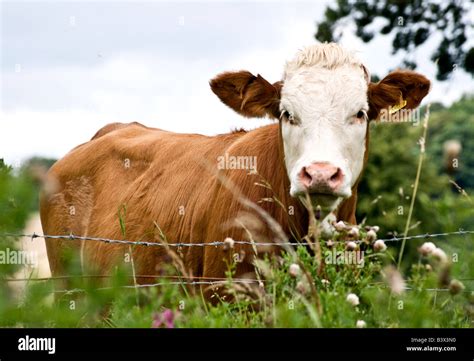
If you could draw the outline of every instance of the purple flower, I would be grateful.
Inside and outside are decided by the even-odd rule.
[[[152,328],[174,328],[174,319],[176,315],[175,315],[173,311],[169,309],[165,309],[163,312],[159,313],[155,313],[153,317]]]

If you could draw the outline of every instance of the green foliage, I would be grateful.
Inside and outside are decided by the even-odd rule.
[[[474,154],[474,145],[470,140],[474,134],[474,120],[473,115],[474,99],[466,97],[446,109],[437,105],[431,110],[426,145],[426,156],[424,160],[419,187],[414,209],[411,233],[434,233],[442,231],[454,231],[460,228],[467,229],[472,228],[473,206],[471,198],[457,192],[450,182],[450,178],[443,170],[444,158],[442,152],[443,144],[446,140],[455,139],[459,140],[463,147],[455,180],[469,193],[473,190]],[[369,160],[359,190],[358,219],[366,218],[372,223],[380,226],[384,234],[389,233],[400,234],[403,230],[412,194],[420,148],[419,142],[422,132],[421,120],[417,125],[413,123],[380,123],[371,126]],[[425,109],[420,112],[423,118]]]
[[[459,101],[455,103],[449,108],[442,108],[432,114],[431,123],[429,130],[430,145],[428,149],[431,159],[437,160],[437,165],[438,171],[443,171],[445,166],[443,160],[443,146],[446,141],[454,140],[459,141],[462,147],[457,171],[453,177],[457,184],[467,190],[474,189],[474,142],[472,141],[474,138],[474,96],[465,96]]]
[[[319,23],[315,36],[318,41],[338,41],[341,36],[339,26],[351,19],[356,26],[356,35],[365,42],[369,42],[377,35],[373,28],[373,23],[376,18],[384,19],[384,25],[378,31],[382,36],[393,33],[392,48],[394,54],[400,51],[405,51],[404,67],[415,68],[416,64],[409,58],[409,54],[417,47],[421,45],[436,32],[443,35],[436,50],[432,55],[432,60],[437,62],[437,80],[446,80],[452,72],[455,64],[474,75],[474,48],[466,49],[467,34],[472,28],[472,23],[467,15],[472,9],[472,3],[468,1],[407,0],[363,0],[338,0],[336,7],[327,7],[324,20]]]
[[[324,240],[321,244],[321,259],[305,247],[299,247],[293,255],[285,253],[280,257],[272,256],[260,261],[257,266],[262,275],[262,286],[255,285],[237,290],[231,279],[221,287],[229,294],[238,297],[231,302],[226,302],[222,298],[214,305],[207,303],[199,291],[190,288],[185,292],[170,279],[160,278],[160,286],[138,289],[139,301],[137,306],[135,289],[124,288],[130,275],[125,266],[108,279],[84,279],[79,277],[70,279],[69,289],[82,289],[80,293],[57,293],[55,302],[51,297],[51,291],[62,289],[59,283],[53,289],[53,280],[30,284],[20,304],[5,301],[5,297],[0,297],[0,326],[7,327],[214,327],[356,327],[358,321],[362,320],[370,327],[469,327],[472,320],[470,288],[456,295],[445,292],[434,292],[427,289],[438,287],[440,280],[446,272],[441,265],[428,258],[421,258],[412,266],[406,281],[411,290],[395,293],[392,285],[381,277],[381,270],[386,271],[394,258],[394,249],[388,249],[388,253],[375,253],[370,246],[362,245],[360,249],[365,252],[363,267],[356,264],[330,263],[323,259],[333,252],[342,252],[346,249],[341,242],[329,247]],[[166,312],[172,313],[172,320],[166,324],[156,321]],[[359,297],[360,303],[351,305],[347,298],[352,293]],[[288,270],[297,263],[301,266],[301,271],[294,275]],[[315,292],[311,292],[311,287],[300,286],[308,282],[315,284]]]
[[[0,159],[0,232],[5,231],[13,232],[22,230],[25,224],[29,213],[34,207],[37,194],[34,189],[32,180],[24,170],[15,171],[10,167],[6,165]]]

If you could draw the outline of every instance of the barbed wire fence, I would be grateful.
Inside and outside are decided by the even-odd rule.
[[[198,242],[192,242],[188,243],[184,242],[167,243],[144,241],[137,241],[113,239],[100,237],[84,236],[78,236],[73,234],[57,235],[49,235],[33,233],[32,234],[12,233],[0,233],[0,237],[25,238],[31,238],[31,240],[38,238],[47,239],[45,238],[75,241],[95,241],[113,244],[117,244],[153,247],[191,247],[224,246],[229,243],[222,241]],[[404,237],[399,237],[385,238],[377,239],[386,242],[397,242],[405,240],[424,239],[429,239],[441,237],[446,237],[456,235],[463,235],[474,234],[474,230],[465,230],[461,229],[457,231],[438,233],[427,233]],[[305,242],[259,242],[249,241],[233,240],[234,244],[244,245],[267,246],[309,246],[313,243]],[[354,240],[354,242],[359,243],[365,242],[362,240]],[[345,241],[337,241],[340,243],[345,243]]]
[[[29,238],[32,242],[36,239],[58,239],[70,241],[91,241],[132,246],[157,247],[211,247],[228,246],[228,242],[222,241],[200,242],[184,242],[168,243],[144,241],[136,241],[87,236],[78,236],[73,234],[61,235],[54,235],[31,233],[32,234],[18,233],[0,233],[0,238]],[[170,285],[183,286],[218,286],[231,283],[248,284],[256,284],[262,287],[267,280],[260,279],[202,277],[166,276],[162,275],[133,275],[134,278],[167,279],[173,279],[173,281],[131,285],[122,285],[117,288],[130,289],[140,289],[157,287]],[[437,233],[428,233],[420,234],[404,237],[396,237],[377,239],[386,242],[399,242],[405,240],[428,240],[443,237],[473,235],[474,230],[469,230],[459,229],[458,231]],[[111,275],[76,275],[72,276],[60,276],[37,278],[5,278],[1,281],[8,282],[50,281],[74,278],[107,278],[114,277]],[[256,246],[311,246],[313,243],[305,242],[258,242],[252,241],[232,240],[233,244]],[[85,293],[86,289],[74,288],[76,289],[54,290],[51,292],[62,294]],[[444,292],[449,292],[449,288],[428,288],[423,291]],[[97,291],[111,290],[117,287],[101,287],[93,289]],[[474,281],[474,279],[468,278],[464,278],[460,281]],[[415,290],[407,285],[404,289],[408,291]],[[353,242],[360,243],[365,242],[362,240],[356,240]],[[346,243],[346,241],[338,241],[334,243]]]

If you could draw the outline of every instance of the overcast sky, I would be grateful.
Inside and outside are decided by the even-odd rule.
[[[111,1],[37,2],[1,1],[1,32],[0,157],[10,164],[19,165],[21,161],[33,155],[60,157],[75,146],[88,140],[99,128],[108,123],[138,121],[146,125],[174,131],[213,134],[227,132],[236,127],[253,128],[269,121],[241,118],[223,105],[209,89],[208,80],[222,71],[246,69],[273,82],[280,79],[284,63],[301,47],[314,43],[315,23],[322,18],[327,1],[295,2],[177,2],[117,2]],[[390,52],[390,37],[379,37],[367,46],[352,35],[353,29],[348,27],[342,42],[349,49],[356,50],[371,72],[383,76],[398,65],[401,56],[392,56]],[[458,70],[451,82],[435,83],[427,101],[441,101],[447,104],[459,98],[463,92],[474,92],[473,78]],[[433,79],[436,69],[429,59],[436,39],[416,51],[415,57],[419,63],[418,70]]]

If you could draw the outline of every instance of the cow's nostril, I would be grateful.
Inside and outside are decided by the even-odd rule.
[[[312,177],[308,172],[306,167],[303,167],[303,168],[300,173],[300,178],[304,185],[305,184],[306,186],[310,186],[310,185],[312,182]]]
[[[330,181],[337,182],[335,181],[339,181],[342,177],[342,172],[340,168],[337,168],[336,172],[331,176]]]

